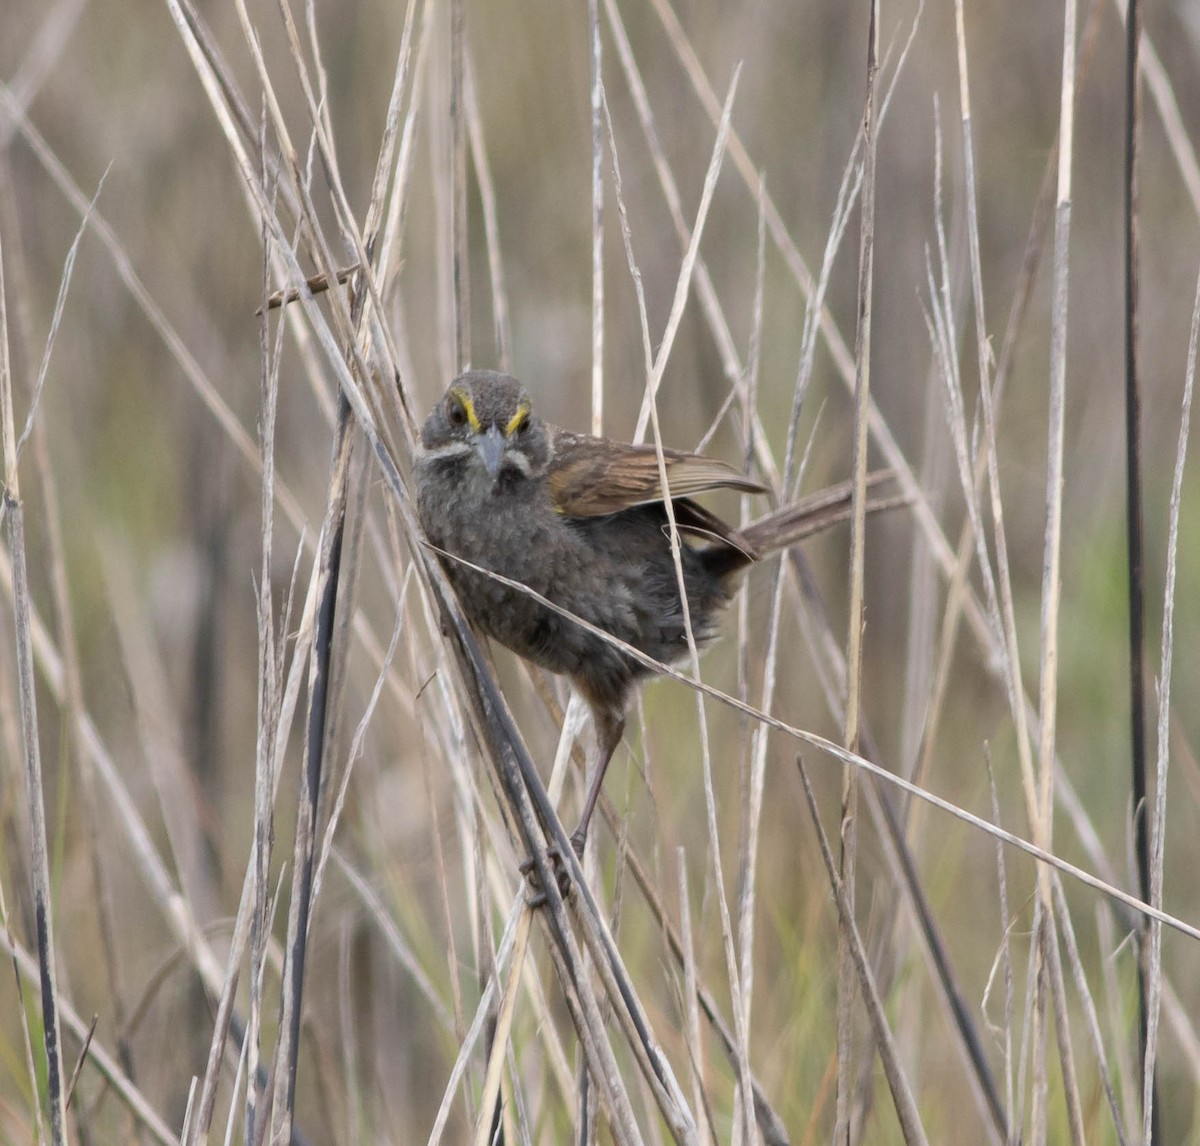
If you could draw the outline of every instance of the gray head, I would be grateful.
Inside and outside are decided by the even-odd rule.
[[[432,409],[423,426],[421,437],[427,460],[460,458],[473,467],[478,466],[495,483],[503,475],[529,477],[539,472],[547,461],[548,447],[545,426],[534,412],[529,395],[518,381],[505,374],[480,370],[467,372],[455,379],[440,402]]]

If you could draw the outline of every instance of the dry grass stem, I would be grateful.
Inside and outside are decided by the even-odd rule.
[[[1160,906],[1163,901],[1169,749],[1170,708],[1173,665],[1175,597],[1179,535],[1181,494],[1188,444],[1200,325],[1200,284],[1199,280],[1191,322],[1178,442],[1171,488],[1161,644],[1154,813],[1150,823],[1151,832],[1150,903]],[[1149,921],[1149,956],[1146,962],[1147,994],[1147,1026],[1143,1067],[1143,1141],[1150,1142],[1153,1120],[1158,1032],[1162,987],[1162,932],[1159,923]]]
[[[51,1141],[58,1146],[66,1140],[66,1113],[55,943],[44,789],[34,678],[30,597],[25,546],[24,513],[18,478],[18,444],[15,426],[3,250],[0,247],[0,431],[3,437],[5,479],[2,506],[7,517],[12,574],[11,585],[16,643],[17,677],[26,804],[28,818],[41,1005],[42,1034],[49,1104]],[[66,279],[59,297],[65,296]]]
[[[1137,408],[1149,580],[1164,578],[1156,775],[1143,808],[1154,878],[1128,891],[1130,810],[1113,784],[1111,745],[1126,743],[1123,597],[1113,362],[1120,359],[1120,138],[1109,129],[1119,85],[1091,62],[1118,31],[1107,5],[1066,0],[1024,20],[954,4],[954,23],[923,20],[923,3],[730,6],[600,0],[550,11],[410,0],[396,8],[236,3],[212,13],[178,0],[135,18],[114,0],[119,60],[85,35],[85,5],[16,3],[0,45],[0,436],[5,452],[0,629],[14,636],[0,665],[0,948],[13,960],[0,1003],[0,1140],[439,1142],[788,1143],[958,1136],[1000,1143],[1186,1138],[1199,1066],[1196,897],[1184,878],[1200,851],[1166,820],[1200,801],[1195,664],[1172,653],[1191,627],[1193,483],[1184,465],[1200,313],[1178,289],[1200,200],[1183,40],[1160,56],[1130,10],[1126,83],[1156,124],[1133,157],[1141,238],[1131,231],[1131,356],[1145,377],[1172,377],[1174,350],[1191,334],[1183,401],[1151,387]],[[814,536],[746,577],[722,641],[700,658],[685,597],[686,656],[661,665],[498,572],[482,570],[664,681],[638,692],[582,864],[562,829],[582,781],[584,701],[546,673],[480,643],[416,521],[414,474],[422,417],[466,363],[513,372],[553,423],[653,443],[664,482],[669,448],[692,448],[741,465],[765,498],[713,495],[712,510],[740,524],[812,496]],[[841,868],[815,816],[840,803]],[[810,820],[783,796],[799,751]],[[1149,1020],[1143,1052],[1134,1020],[1140,954]],[[666,502],[676,582],[691,558]],[[519,865],[527,858],[547,900],[531,911]],[[947,81],[959,99],[942,138]]]
[[[847,895],[821,822],[815,796],[802,758],[796,757],[807,803],[817,834],[827,874],[832,887],[870,1021],[880,1050],[880,1054],[905,1142],[910,1144],[927,1142],[913,1095],[901,1065],[860,933]]]
[[[870,398],[877,137],[875,90],[879,62],[878,33],[880,3],[872,0],[868,25],[866,91],[863,118],[863,156],[855,359],[854,414],[852,477],[854,484],[850,535],[848,631],[846,645],[846,698],[842,742],[851,753],[859,751],[863,657],[865,566],[866,478],[868,463],[868,412]],[[840,841],[837,1028],[838,1076],[834,1138],[839,1141],[851,1135],[851,1101],[854,1043],[853,1028],[856,961],[851,932],[856,911],[858,772],[848,766],[843,772],[839,837]]]

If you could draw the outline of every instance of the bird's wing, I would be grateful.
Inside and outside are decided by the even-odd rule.
[[[546,470],[547,486],[558,513],[575,517],[601,516],[664,499],[657,452],[653,445],[632,445],[559,430],[552,439],[553,453]],[[765,488],[723,461],[699,455],[663,449],[667,481],[672,500],[718,488],[729,488],[746,492],[764,492]]]

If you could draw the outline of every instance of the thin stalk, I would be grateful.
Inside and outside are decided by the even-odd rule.
[[[1200,323],[1200,286],[1198,282],[1192,317],[1180,426],[1170,502],[1161,652],[1161,680],[1158,703],[1156,782],[1154,817],[1150,824],[1153,833],[1151,853],[1151,905],[1160,905],[1163,899],[1170,705],[1173,659],[1173,628],[1180,512],[1184,468],[1187,452]],[[1147,1033],[1143,1071],[1143,1140],[1148,1143],[1160,1140],[1152,1134],[1156,1107],[1155,1068],[1162,983],[1162,926],[1152,922],[1149,926],[1149,955],[1146,963],[1147,993]]]
[[[901,1065],[895,1041],[887,1021],[884,1009],[846,889],[837,871],[827,837],[821,822],[815,796],[802,757],[796,757],[807,805],[815,827],[826,872],[832,887],[842,926],[847,935],[852,960],[879,1048],[881,1061],[892,1095],[896,1113],[906,1143],[928,1143],[912,1091]]]
[[[1150,845],[1147,825],[1145,659],[1145,582],[1141,434],[1142,395],[1138,367],[1139,319],[1139,219],[1141,115],[1141,89],[1139,67],[1141,32],[1141,0],[1130,0],[1126,16],[1126,97],[1124,187],[1124,280],[1126,508],[1129,627],[1129,666],[1132,806],[1134,844],[1139,892],[1143,899],[1150,900]],[[1147,976],[1149,955],[1146,926],[1141,927],[1138,948],[1138,1041],[1140,1062],[1147,1068],[1148,987]],[[1161,1140],[1156,1115],[1148,1126],[1146,1146]],[[1144,1107],[1157,1115],[1159,1105],[1151,1095]],[[1149,1083],[1152,1092],[1155,1085],[1152,1071]]]
[[[60,325],[70,274],[80,242],[86,232],[99,195],[99,188],[84,216],[67,257],[53,317],[24,432],[31,437],[33,456],[44,505],[44,521],[50,569],[49,582],[55,623],[63,655],[64,694],[59,703],[67,729],[73,729],[84,705],[79,653],[69,591],[66,550],[57,480],[44,418],[32,418],[45,379],[54,335]],[[80,780],[84,809],[84,834],[89,860],[91,891],[98,926],[100,955],[115,1031],[122,1032],[126,1021],[123,990],[116,947],[112,889],[102,839],[100,811],[95,774],[88,755],[82,750],[77,734],[67,736],[72,765]],[[9,347],[15,362],[14,376],[24,373],[20,360],[32,361],[31,319],[29,313],[34,293],[28,283],[26,259],[12,178],[11,149],[0,143],[0,231],[9,236],[5,264],[16,284],[12,326],[17,336]],[[116,1051],[123,1070],[132,1079],[134,1067],[130,1043],[118,1033]],[[60,31],[65,36],[73,26],[77,11]],[[0,134],[10,137],[14,128],[11,124],[9,130]]]
[[[483,123],[476,92],[472,59],[468,51],[466,73],[465,94],[472,164],[480,197],[488,260],[494,328],[500,369],[505,372],[512,370],[512,338],[508,299],[499,240],[499,226],[495,191],[483,133]]]
[[[857,330],[855,353],[856,373],[854,393],[855,408],[853,474],[854,489],[851,518],[849,614],[846,661],[847,698],[842,742],[849,751],[857,753],[859,741],[864,610],[866,492],[874,247],[876,154],[875,85],[878,68],[879,0],[873,0],[869,19],[866,88],[863,128],[864,153],[861,204]],[[853,1086],[853,1006],[856,972],[851,932],[855,913],[858,785],[858,771],[847,767],[842,773],[840,895],[845,897],[844,911],[839,910],[837,1019],[838,1077],[834,1142],[850,1141],[850,1115]]]
[[[306,734],[306,768],[297,817],[291,905],[289,911],[287,956],[279,1042],[276,1049],[273,1136],[287,1140],[291,1135],[294,1112],[305,964],[307,956],[318,808],[327,762],[325,758],[328,689],[330,683],[346,503],[354,425],[349,403],[343,392],[339,397],[338,429],[334,442],[330,497],[321,549],[320,574],[320,602],[311,667],[309,713]]]
[[[465,17],[463,0],[450,0],[451,35],[450,117],[451,131],[451,211],[455,349],[455,374],[460,373],[469,368],[471,357],[470,323],[469,238],[467,207],[467,155],[468,135],[464,123],[465,51]]]
[[[603,432],[604,277],[603,270],[604,239],[603,218],[604,205],[602,83],[602,45],[599,20],[599,0],[588,0],[591,118],[592,266],[592,394],[591,433],[599,437]]]
[[[53,920],[52,896],[34,678],[30,595],[25,552],[24,518],[17,471],[17,440],[15,431],[3,255],[0,248],[0,399],[5,471],[3,510],[7,513],[13,576],[12,581],[20,719],[25,772],[26,798],[30,843],[44,1044],[52,1142],[57,1146],[65,1141],[65,1098]]]
[[[680,923],[683,961],[684,987],[681,1009],[685,1018],[684,1031],[694,1107],[701,1130],[701,1145],[706,1146],[717,1139],[711,1128],[711,1117],[704,1088],[703,1067],[704,1057],[699,1020],[699,1007],[697,1001],[697,977],[687,878],[686,852],[682,846],[676,849]],[[707,1116],[703,1119],[699,1118],[702,1112]]]
[[[1052,847],[1053,782],[1057,721],[1058,626],[1061,591],[1062,510],[1064,483],[1063,465],[1065,425],[1069,253],[1076,57],[1076,0],[1065,0],[1060,107],[1060,137],[1053,268],[1045,527],[1041,600],[1039,678],[1039,784],[1038,815],[1034,825],[1035,838],[1043,849]],[[1033,1042],[1035,1084],[1033,1093],[1032,1136],[1037,1142],[1045,1131],[1046,1105],[1044,974],[1036,975],[1034,1021],[1040,1032]],[[1042,959],[1055,968],[1054,906],[1049,871],[1038,868],[1038,894],[1043,913],[1038,935]],[[1060,1050],[1069,1045],[1069,1032],[1059,1029]],[[1069,1056],[1061,1055],[1064,1077],[1069,1071]]]

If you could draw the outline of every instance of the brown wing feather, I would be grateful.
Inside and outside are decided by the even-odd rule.
[[[548,488],[557,510],[567,516],[601,516],[664,499],[657,456],[654,445],[632,445],[559,430],[552,437],[553,453],[546,470]],[[764,487],[721,460],[663,448],[665,467],[672,499],[722,487],[749,492],[764,492]]]

